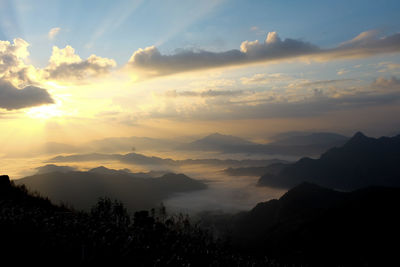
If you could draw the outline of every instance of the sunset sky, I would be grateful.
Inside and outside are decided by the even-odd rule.
[[[42,142],[78,143],[100,138],[129,136],[172,137],[201,135],[216,132],[241,136],[256,141],[267,141],[269,136],[284,131],[331,131],[349,135],[360,129],[371,135],[388,135],[400,132],[400,1],[226,1],[218,0],[190,1],[112,1],[0,0],[0,25],[0,156],[10,150]]]

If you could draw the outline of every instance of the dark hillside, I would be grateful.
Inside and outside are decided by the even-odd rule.
[[[234,243],[241,248],[257,254],[265,254],[288,262],[307,263],[312,263],[318,266],[342,266],[343,264],[351,266],[382,266],[389,263],[400,262],[397,256],[397,246],[392,246],[400,239],[400,218],[397,213],[400,207],[400,188],[370,187],[348,193],[339,192],[308,183],[304,183],[288,191],[281,199],[260,203],[250,211],[232,217],[233,226],[232,230]]]
[[[188,217],[181,215],[173,216],[167,215],[164,207],[154,210],[137,212],[131,217],[120,201],[112,201],[107,198],[100,199],[90,212],[79,212],[63,207],[56,206],[46,199],[30,194],[24,186],[16,186],[8,180],[8,176],[1,176],[0,181],[0,249],[1,261],[10,265],[69,266],[87,265],[136,266],[280,266],[264,258],[253,258],[234,252],[224,243],[214,240],[210,234],[191,223]]]
[[[318,184],[322,186],[344,190],[353,190],[362,188],[368,186],[400,186],[400,169],[398,165],[400,161],[400,135],[393,137],[370,138],[358,132],[346,143],[343,146],[331,149],[326,152],[318,159],[303,158],[292,164],[287,164],[277,172],[273,169],[269,170],[260,178],[259,183],[261,185],[277,187],[290,188],[295,186],[303,182],[309,182]]]

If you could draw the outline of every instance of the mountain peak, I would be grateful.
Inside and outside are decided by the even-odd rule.
[[[128,169],[124,169],[118,170],[108,168],[104,166],[98,166],[100,167],[96,167],[89,170],[88,172],[92,173],[103,174],[109,175],[112,174],[120,174],[124,175],[129,174],[129,170]]]
[[[93,172],[100,171],[110,170],[110,169],[103,166],[99,166],[94,168],[93,168],[89,170],[89,172]]]
[[[239,139],[241,138],[230,135],[221,134],[217,132],[210,134],[204,137],[203,139]]]
[[[358,131],[358,132],[354,134],[352,138],[345,144],[348,145],[361,144],[365,142],[366,140],[371,139],[362,133],[363,132]]]
[[[303,182],[299,184],[291,189],[281,197],[284,199],[289,197],[287,196],[291,196],[306,195],[314,194],[317,192],[323,192],[331,189],[328,189],[324,187],[322,187],[314,183],[308,182]]]
[[[322,204],[335,199],[340,193],[331,189],[317,185],[318,184],[308,182],[304,182],[291,189],[280,198],[279,200],[289,204],[290,206],[297,207],[301,203],[306,206],[311,207],[317,207]]]
[[[224,146],[230,146],[235,145],[233,146],[242,145],[251,145],[255,144],[242,138],[230,135],[221,134],[216,132],[206,136],[191,143],[192,146],[196,146],[200,148],[206,148],[204,147],[213,148]]]
[[[209,133],[208,137],[217,137],[226,136],[217,132],[214,133],[210,134]]]
[[[353,135],[352,139],[363,139],[368,137],[366,136],[360,131],[359,131],[357,132],[356,132],[354,136]]]
[[[303,181],[313,182],[326,187],[344,190],[353,190],[372,185],[387,186],[399,186],[400,182],[400,171],[398,167],[398,159],[400,156],[400,138],[394,137],[379,137],[381,138],[368,137],[358,131],[344,146],[333,148],[322,154],[320,158],[312,160],[304,158],[292,164],[289,164],[280,169],[278,173],[268,172],[260,178],[259,183],[262,185],[281,187],[291,187]]]

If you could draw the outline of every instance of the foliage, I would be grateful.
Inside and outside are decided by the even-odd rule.
[[[163,205],[157,209],[137,212],[131,217],[121,202],[112,200],[108,198],[101,198],[90,212],[77,212],[64,207],[52,205],[49,200],[36,195],[29,194],[24,186],[10,185],[7,189],[2,188],[0,196],[0,235],[1,253],[3,261],[10,260],[15,264],[34,263],[57,265],[71,264],[76,265],[101,264],[128,264],[138,266],[247,266],[267,265],[278,266],[264,258],[258,259],[236,253],[231,250],[229,245],[213,238],[211,234],[191,222],[189,217],[181,214],[177,215],[168,215]]]

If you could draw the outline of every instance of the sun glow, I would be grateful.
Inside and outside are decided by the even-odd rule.
[[[27,116],[31,118],[40,119],[48,119],[56,117],[61,117],[65,114],[64,113],[60,108],[58,104],[51,104],[53,105],[48,105],[30,108],[30,109],[26,111]]]

